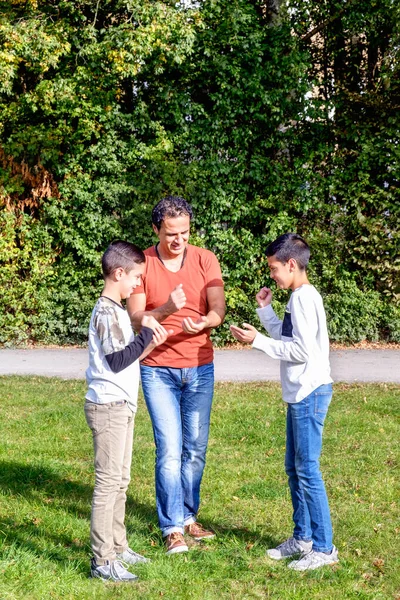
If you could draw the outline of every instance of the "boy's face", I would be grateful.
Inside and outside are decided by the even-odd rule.
[[[270,271],[270,277],[276,282],[277,286],[283,289],[288,289],[292,286],[293,282],[296,263],[295,259],[290,259],[285,263],[283,263],[277,259],[275,255],[267,258],[268,263]]]
[[[119,283],[119,288],[121,299],[125,299],[130,297],[134,289],[141,284],[141,278],[143,274],[145,266],[145,263],[141,264],[135,264],[134,268],[128,272],[121,268],[117,270],[117,275]]]

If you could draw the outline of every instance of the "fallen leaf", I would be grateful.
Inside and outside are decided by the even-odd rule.
[[[248,543],[245,548],[247,552],[248,551],[251,550],[253,548],[254,544],[255,543]]]
[[[384,572],[384,567],[385,563],[383,559],[378,558],[373,561],[373,565],[379,572],[383,574]]]

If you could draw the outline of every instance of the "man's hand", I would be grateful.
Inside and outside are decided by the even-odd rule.
[[[183,308],[186,304],[186,297],[183,288],[183,284],[179,284],[171,293],[166,304],[167,309],[170,314],[172,314],[178,311]]]
[[[272,298],[272,292],[270,288],[264,287],[256,294],[256,299],[258,304],[260,308],[262,308],[270,304],[271,304]]]
[[[234,325],[230,325],[230,330],[233,336],[239,341],[245,343],[252,343],[254,340],[258,332],[257,332],[256,328],[247,323],[243,323],[243,327],[246,329],[242,329]]]
[[[193,321],[191,317],[186,317],[188,318],[183,319],[182,324],[183,331],[189,334],[195,334],[200,332],[208,327],[208,321],[206,316],[201,316],[197,321]]]

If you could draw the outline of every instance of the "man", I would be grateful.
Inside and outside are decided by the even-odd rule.
[[[156,448],[156,500],[159,523],[166,545],[167,555],[188,551],[183,534],[188,534],[198,540],[214,537],[214,533],[203,528],[196,520],[200,501],[200,486],[205,464],[214,381],[213,350],[209,330],[222,324],[225,314],[225,301],[220,266],[213,252],[188,244],[192,211],[191,207],[182,197],[168,196],[157,204],[152,212],[153,229],[159,240],[156,245],[146,250],[146,266],[141,287],[137,287],[127,304],[133,325],[138,330],[143,315],[153,315],[168,331],[173,330],[166,342],[155,349],[141,364],[142,387],[152,423]]]

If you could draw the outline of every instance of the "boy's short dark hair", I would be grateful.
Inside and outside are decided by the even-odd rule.
[[[158,202],[158,204],[153,208],[152,215],[152,222],[159,231],[160,228],[164,219],[179,217],[186,214],[191,220],[193,217],[193,212],[191,206],[184,198],[177,196],[167,196]]]
[[[300,269],[303,270],[307,267],[310,256],[310,249],[306,241],[299,235],[292,233],[287,233],[278,237],[278,238],[268,245],[266,252],[267,257],[276,256],[277,260],[283,263],[285,263],[291,258],[295,259]]]
[[[131,271],[137,264],[141,264],[145,262],[145,256],[142,250],[132,243],[120,240],[116,240],[111,243],[105,251],[102,257],[102,271],[104,277],[108,277],[118,268],[122,268],[127,272]]]

